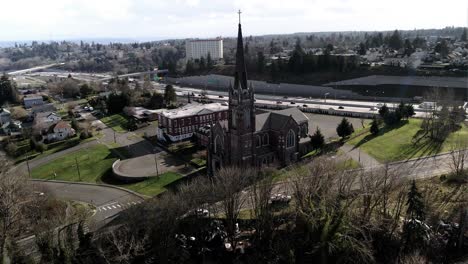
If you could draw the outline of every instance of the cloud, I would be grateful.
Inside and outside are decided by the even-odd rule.
[[[382,30],[424,28],[439,28],[447,26],[466,26],[466,0],[453,0],[443,3],[439,0],[414,1],[398,0],[383,3],[371,0],[288,0],[286,5],[284,0],[106,0],[7,0],[2,5],[2,10],[8,10],[0,15],[0,40],[27,39],[70,38],[103,37],[164,38],[231,36],[236,35],[237,10],[242,9],[245,35],[280,33],[324,31],[365,30]]]

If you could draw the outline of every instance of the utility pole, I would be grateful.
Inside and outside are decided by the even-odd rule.
[[[30,156],[28,154],[27,159],[27,166],[29,177],[29,178],[33,178],[31,176],[31,172],[30,168],[29,161]]]
[[[155,167],[157,175],[158,176],[159,176],[159,172],[157,160],[157,155],[156,150],[158,149],[154,148],[154,157]]]
[[[76,156],[75,159],[77,170],[78,175],[79,179],[79,181],[81,181],[81,177],[79,167],[78,161]]]

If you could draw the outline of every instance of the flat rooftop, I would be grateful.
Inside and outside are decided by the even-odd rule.
[[[461,77],[440,77],[432,76],[428,77],[420,76],[396,76],[374,75],[370,76],[347,80],[325,84],[325,86],[368,86],[391,85],[421,86],[430,87],[453,88],[468,88],[468,79]]]
[[[171,119],[191,116],[208,114],[228,110],[228,106],[227,103],[215,103],[205,104],[195,103],[191,103],[179,108],[162,112],[161,115],[167,118]]]

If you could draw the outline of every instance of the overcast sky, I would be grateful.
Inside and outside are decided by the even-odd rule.
[[[202,37],[231,36],[236,35],[237,10],[242,9],[242,21],[244,28],[244,35],[259,35],[277,33],[332,31],[362,31],[426,28],[442,28],[446,26],[467,26],[467,0],[394,0],[390,1],[374,0],[199,0],[1,0],[0,31],[0,40],[39,40],[81,38],[121,38],[148,39]]]

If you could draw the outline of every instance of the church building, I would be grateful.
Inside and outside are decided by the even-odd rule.
[[[229,87],[229,103],[227,120],[219,121],[212,126],[208,151],[208,172],[211,174],[224,166],[253,167],[260,167],[264,166],[279,167],[286,166],[295,162],[309,149],[310,141],[308,134],[309,120],[300,110],[294,107],[276,111],[263,111],[255,108],[254,89],[248,82],[244,57],[244,49],[241,25],[239,20],[234,84]]]

